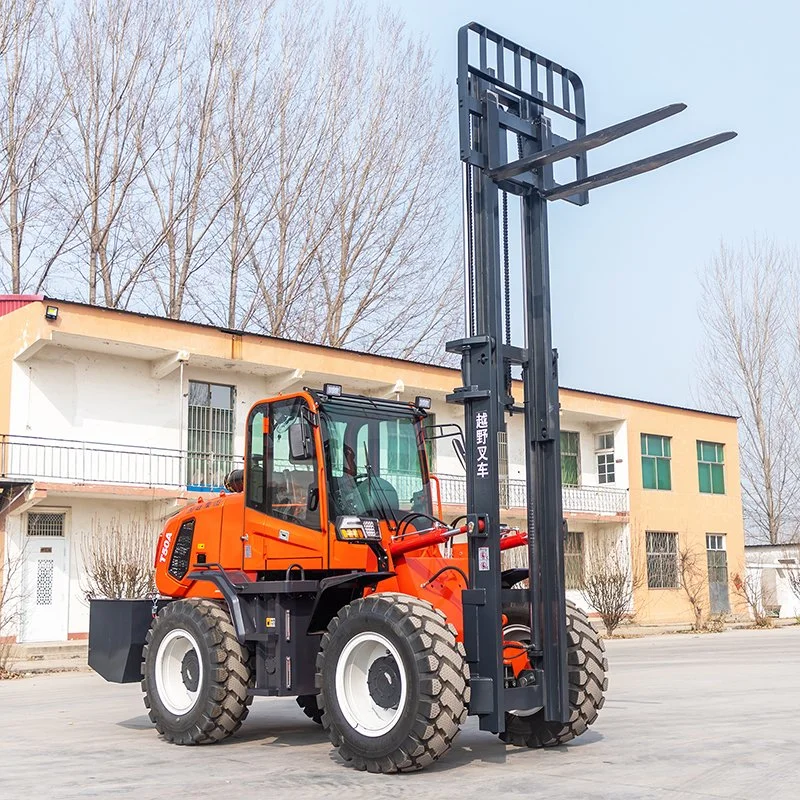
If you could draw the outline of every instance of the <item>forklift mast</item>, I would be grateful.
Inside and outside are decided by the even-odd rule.
[[[547,203],[559,199],[584,206],[589,190],[646,172],[731,139],[736,133],[723,133],[592,176],[587,171],[587,151],[685,110],[685,104],[674,104],[587,135],[583,84],[576,73],[473,22],[458,31],[458,86],[460,153],[463,164],[466,268],[466,337],[447,343],[447,351],[461,355],[462,383],[447,400],[464,405],[470,587],[463,592],[465,646],[471,675],[470,713],[478,715],[481,729],[502,733],[506,709],[542,707],[546,720],[568,721],[566,615],[557,354],[551,343],[550,271],[548,251]],[[499,444],[506,431],[508,414],[523,414],[528,538],[528,598],[531,616],[530,660],[535,678],[527,685],[505,686],[502,647],[502,610],[511,590],[502,586],[500,541],[501,483]],[[522,342],[512,344],[512,296],[522,290]],[[574,179],[560,185],[553,180],[556,162],[572,163]],[[509,227],[518,227],[520,242],[513,276]],[[513,397],[512,375],[521,371],[524,397]],[[516,198],[517,209],[509,210],[509,198]]]

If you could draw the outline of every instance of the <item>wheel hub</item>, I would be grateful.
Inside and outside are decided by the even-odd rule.
[[[376,704],[386,709],[397,709],[399,705],[401,696],[401,678],[397,664],[393,656],[387,655],[375,660],[370,667],[368,675],[368,687],[370,695]]]
[[[204,676],[203,664],[199,656],[200,649],[196,639],[188,630],[175,628],[166,633],[158,646],[154,674],[156,688],[158,696],[167,711],[178,717],[188,713],[193,709],[199,698]]]
[[[190,650],[184,655],[181,666],[181,675],[184,685],[189,692],[196,692],[199,684],[199,660],[195,650]]]
[[[365,631],[355,635],[343,648],[336,662],[335,676],[336,698],[344,719],[360,735],[370,737],[380,737],[392,730],[402,718],[408,695],[408,680],[398,647],[385,636],[374,631]]]

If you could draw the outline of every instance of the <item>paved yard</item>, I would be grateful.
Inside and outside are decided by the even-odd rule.
[[[471,719],[445,760],[421,774],[377,777],[352,770],[339,763],[320,730],[288,699],[257,699],[242,731],[226,743],[210,747],[181,748],[161,743],[147,721],[137,686],[110,686],[93,674],[60,674],[0,683],[0,795],[3,799],[116,797],[244,800],[248,798],[403,798],[447,800],[454,798],[644,798],[781,798],[795,796],[800,782],[800,627],[768,631],[732,631],[718,635],[676,635],[611,642],[609,649],[611,686],[606,705],[594,729],[573,744],[550,751],[528,751],[504,747],[495,737],[479,732]]]

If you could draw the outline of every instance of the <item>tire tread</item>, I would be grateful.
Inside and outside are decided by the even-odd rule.
[[[253,672],[253,663],[250,651],[239,643],[227,611],[214,601],[203,599],[186,599],[169,603],[161,610],[148,631],[143,652],[141,689],[144,693],[144,703],[150,719],[166,741],[181,745],[209,744],[219,742],[236,732],[247,717],[252,700],[248,690]],[[151,701],[151,696],[158,689],[151,685],[147,675],[147,663],[156,626],[178,622],[184,614],[197,624],[203,634],[198,646],[208,648],[211,667],[208,675],[209,685],[205,697],[200,700],[205,705],[198,720],[189,730],[171,730],[160,717]]]
[[[358,599],[343,607],[323,635],[317,658],[317,688],[321,690],[317,698],[322,714],[322,723],[339,755],[357,769],[377,773],[413,772],[425,768],[447,752],[466,717],[470,693],[468,669],[463,645],[456,640],[454,627],[447,624],[445,616],[426,601],[404,594],[385,592]],[[348,745],[327,711],[322,676],[327,667],[326,658],[331,638],[345,621],[368,611],[377,613],[404,633],[410,644],[420,676],[419,684],[420,696],[415,719],[404,742],[391,753],[381,757],[370,758],[356,752]]]

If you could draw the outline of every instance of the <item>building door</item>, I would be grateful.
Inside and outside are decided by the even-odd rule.
[[[25,542],[25,564],[23,581],[21,640],[25,642],[58,641],[66,640],[68,633],[68,581],[67,544],[64,534],[65,513],[28,513],[27,518],[27,528]]]
[[[726,536],[722,534],[707,534],[707,560],[709,587],[710,611],[711,615],[726,613],[730,611],[728,583],[728,573],[726,543]]]

